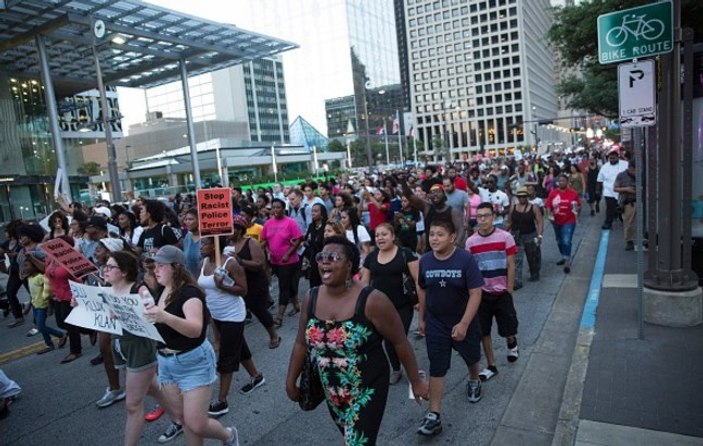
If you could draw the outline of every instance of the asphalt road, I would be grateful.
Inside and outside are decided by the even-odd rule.
[[[89,360],[97,354],[97,346],[91,347],[86,336],[83,340],[83,357],[69,364],[60,365],[59,361],[68,351],[62,350],[39,356],[32,352],[32,345],[42,341],[37,337],[25,337],[29,324],[13,329],[5,328],[12,317],[0,322],[0,367],[24,389],[21,397],[11,408],[11,415],[0,423],[0,446],[30,446],[52,444],[103,446],[121,445],[125,417],[124,406],[121,402],[100,410],[94,404],[103,394],[106,382],[103,366],[91,366]],[[383,445],[436,444],[489,445],[492,440],[563,283],[564,273],[554,264],[559,258],[551,227],[546,227],[543,251],[542,281],[536,283],[524,282],[526,287],[516,292],[515,299],[520,325],[519,330],[520,360],[512,364],[507,363],[505,342],[494,333],[494,345],[498,362],[499,375],[483,385],[483,399],[475,405],[465,400],[466,368],[455,353],[452,358],[452,368],[448,373],[442,415],[444,432],[433,440],[416,435],[416,429],[424,414],[425,408],[408,399],[408,385],[405,379],[391,388],[378,442]],[[303,412],[285,396],[284,383],[288,360],[298,322],[296,317],[287,317],[280,331],[283,340],[281,346],[274,350],[268,349],[268,336],[257,321],[247,326],[246,335],[257,366],[266,377],[266,384],[245,397],[236,391],[249,380],[244,371],[236,375],[230,394],[230,412],[219,419],[226,425],[237,425],[241,445],[317,445],[340,444],[341,438],[323,404],[311,413]],[[165,416],[158,421],[146,424],[141,445],[155,445],[169,423]],[[422,369],[428,368],[424,342],[409,334],[410,340]],[[582,241],[584,228],[578,225],[574,239],[575,250]],[[594,262],[593,258],[579,258],[577,251],[573,267]],[[599,224],[601,218],[584,216],[586,224]],[[169,444],[184,445],[186,440],[181,436]],[[307,289],[307,284],[303,279],[300,290]],[[153,403],[147,398],[147,408]],[[28,299],[25,291],[21,299]],[[205,444],[219,444],[213,440]]]

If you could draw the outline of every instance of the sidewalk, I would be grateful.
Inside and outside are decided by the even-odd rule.
[[[673,328],[644,324],[643,339],[639,339],[639,321],[636,273],[636,252],[625,252],[622,230],[610,231],[605,268],[583,388],[575,445],[664,444],[703,445],[703,400],[700,396],[703,391],[703,326],[688,328]]]

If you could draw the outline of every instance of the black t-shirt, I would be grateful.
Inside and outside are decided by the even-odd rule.
[[[370,286],[386,294],[397,308],[410,304],[410,302],[404,294],[403,283],[403,273],[407,271],[407,263],[418,260],[418,256],[412,251],[403,247],[399,247],[395,256],[390,262],[384,264],[378,263],[378,250],[372,251],[364,260],[363,266],[370,271]]]
[[[148,228],[143,231],[139,239],[137,246],[143,249],[143,252],[148,253],[154,248],[158,249],[166,245],[175,245],[180,238],[180,232],[179,232],[171,227],[161,224],[152,228]]]
[[[204,341],[207,330],[208,313],[206,305],[204,293],[197,287],[191,285],[187,285],[178,290],[177,294],[166,307],[165,311],[178,317],[185,318],[183,307],[188,300],[192,298],[198,299],[202,302],[203,310],[203,322],[200,335],[196,338],[190,338],[185,336],[166,324],[156,322],[155,326],[164,340],[166,345],[159,344],[160,348],[166,347],[173,350],[180,351],[184,351],[191,350],[199,346]],[[157,298],[157,304],[163,289],[161,286]]]

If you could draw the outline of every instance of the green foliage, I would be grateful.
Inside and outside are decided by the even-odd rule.
[[[77,168],[77,172],[82,175],[95,176],[100,174],[100,165],[95,162],[86,162],[82,167]]]
[[[553,8],[554,22],[547,34],[550,44],[559,51],[561,67],[573,69],[573,74],[564,76],[557,87],[557,91],[566,101],[570,108],[582,109],[609,117],[618,117],[617,64],[602,65],[598,62],[597,45],[597,17],[602,14],[652,3],[652,0],[586,0],[577,5]],[[681,26],[694,28],[697,42],[703,40],[703,3],[699,0],[682,0]]]
[[[332,140],[331,139],[328,145],[328,151],[333,152],[342,152],[346,151],[346,148],[343,143],[338,140]]]

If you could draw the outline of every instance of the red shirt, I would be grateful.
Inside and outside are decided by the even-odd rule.
[[[386,202],[381,203],[380,208],[372,202],[368,202],[368,208],[370,220],[369,227],[372,233],[378,225],[387,221],[389,205],[390,207],[390,203]]]
[[[70,289],[69,280],[75,280],[73,277],[64,267],[60,266],[55,262],[50,262],[52,263],[47,265],[45,273],[48,279],[52,293],[53,293],[56,301],[66,301],[71,302],[72,294]]]
[[[551,190],[545,203],[545,207],[551,210],[556,224],[562,225],[576,223],[576,215],[573,211],[572,203],[577,203],[577,212],[580,207],[580,199],[577,192],[570,188],[563,190],[558,188]]]

